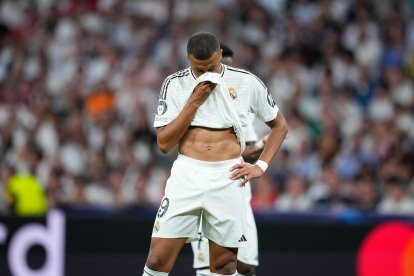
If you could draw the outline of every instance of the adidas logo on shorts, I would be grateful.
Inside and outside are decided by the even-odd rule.
[[[246,242],[247,240],[243,234],[240,239],[239,238],[238,242]]]

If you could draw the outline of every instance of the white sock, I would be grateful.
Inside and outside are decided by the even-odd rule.
[[[143,274],[142,276],[167,276],[170,274],[167,272],[161,272],[155,271],[150,269],[145,265],[144,269]]]
[[[211,272],[211,276],[237,276],[238,275],[236,270],[236,273],[229,275],[218,274],[216,273]]]

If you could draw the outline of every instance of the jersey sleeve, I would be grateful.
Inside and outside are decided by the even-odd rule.
[[[262,81],[255,76],[252,76],[251,85],[251,89],[255,92],[251,94],[253,98],[252,101],[251,112],[256,114],[259,118],[265,122],[271,121],[276,118],[279,109],[274,100],[271,94],[266,87]]]
[[[154,120],[154,126],[155,128],[164,126],[168,124],[177,117],[179,113],[178,102],[175,98],[177,96],[174,87],[175,87],[174,82],[169,76],[164,82],[161,88],[160,93],[158,104]]]

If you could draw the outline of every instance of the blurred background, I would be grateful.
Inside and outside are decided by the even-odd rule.
[[[114,216],[151,217],[159,204],[175,153],[164,155],[157,150],[153,121],[162,82],[168,75],[188,66],[185,49],[188,36],[197,31],[209,31],[234,50],[234,66],[249,70],[263,80],[288,121],[289,137],[264,176],[254,181],[252,204],[260,225],[261,218],[292,220],[299,218],[314,223],[329,220],[358,222],[395,216],[410,220],[414,210],[414,0],[213,0],[2,0],[0,7],[0,222],[8,217],[43,216],[50,210],[59,209],[69,216]],[[265,135],[269,128],[258,121],[255,126],[259,135]]]

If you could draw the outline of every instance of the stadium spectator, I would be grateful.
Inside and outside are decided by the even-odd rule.
[[[352,205],[355,209],[363,213],[371,213],[375,212],[379,202],[379,191],[377,183],[370,176],[366,175],[360,175],[356,177],[354,184],[356,186],[354,187],[355,191],[353,193],[353,199],[354,203]]]
[[[384,197],[379,203],[378,208],[378,212],[382,214],[395,215],[412,215],[414,212],[414,200],[411,196],[406,193],[406,183],[400,179],[396,177],[391,178],[387,179],[384,185],[385,192]]]
[[[251,201],[252,209],[255,211],[267,211],[272,210],[275,203],[279,195],[278,186],[273,182],[271,177],[267,173],[260,178],[252,181],[252,187],[253,193]]]
[[[276,202],[275,207],[276,211],[281,212],[302,212],[310,210],[312,206],[312,200],[308,195],[306,190],[307,188],[304,179],[298,176],[291,176],[287,181],[285,191],[281,193]]]
[[[203,29],[213,32],[236,52],[236,66],[249,68],[268,84],[290,126],[290,136],[283,146],[286,156],[280,155],[269,170],[269,184],[262,187],[270,190],[274,201],[286,175],[299,175],[308,182],[310,196],[318,198],[322,193],[320,178],[326,161],[338,175],[341,189],[350,190],[348,184],[366,169],[372,170],[375,183],[383,183],[397,171],[409,180],[414,178],[414,114],[414,58],[413,1],[350,1],[281,1],[259,0],[175,1],[94,0],[86,1],[45,1],[5,0],[0,2],[0,134],[0,167],[24,168],[25,164],[16,157],[25,145],[35,144],[41,153],[33,171],[47,193],[51,206],[95,206],[94,201],[107,202],[106,207],[115,207],[114,191],[99,171],[122,172],[122,191],[125,209],[131,206],[156,206],[162,194],[164,180],[175,153],[164,157],[156,150],[154,131],[151,126],[162,80],[168,75],[186,66],[185,47],[188,34]],[[91,107],[88,102],[101,87],[110,92],[109,111],[99,118],[87,115]],[[87,197],[90,187],[99,187],[109,199]],[[265,194],[259,184],[253,196],[259,203]],[[268,131],[257,124],[257,134],[261,136]],[[379,196],[383,197],[386,190],[378,189]],[[267,209],[269,204],[256,204]]]
[[[7,181],[7,186],[5,198],[12,210],[12,213],[18,216],[41,216],[45,215],[48,207],[45,192],[42,186],[39,182],[35,175],[34,175],[29,172],[21,172],[12,174]]]
[[[325,165],[322,170],[321,181],[318,185],[320,185],[320,194],[313,203],[314,209],[318,211],[327,212],[339,212],[345,208],[347,208],[352,203],[352,199],[347,192],[347,188],[342,181],[338,173],[329,165]],[[310,191],[316,195],[316,191],[317,186],[314,186],[315,191]]]

